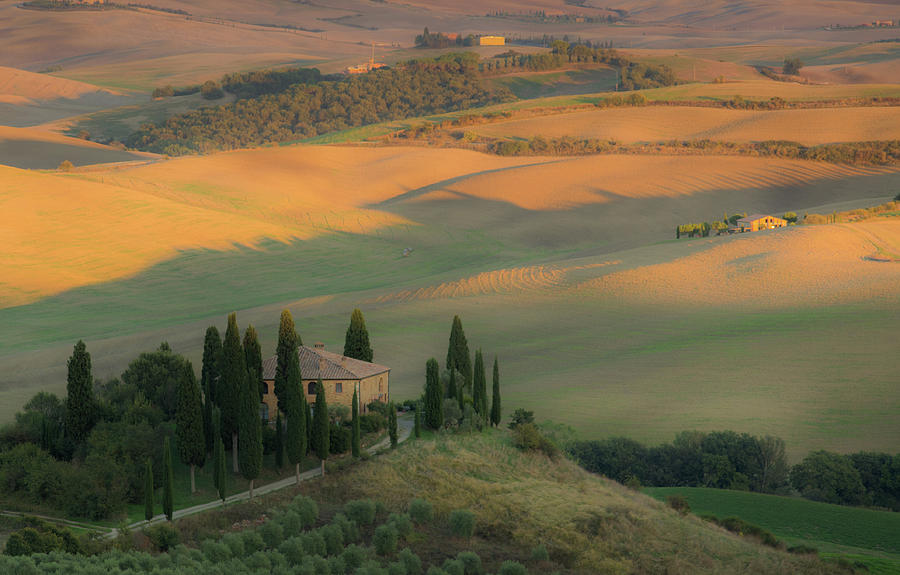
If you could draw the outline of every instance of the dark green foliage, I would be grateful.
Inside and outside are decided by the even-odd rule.
[[[413,529],[413,525],[409,515],[407,514],[403,514],[391,513],[388,517],[386,523],[394,526],[396,529],[400,537],[405,538],[409,537],[412,533]]]
[[[523,423],[515,427],[512,431],[512,439],[515,446],[524,451],[540,451],[552,459],[555,459],[559,453],[559,449],[553,442],[543,435],[539,429],[533,423]]]
[[[499,370],[498,361],[495,355],[495,359],[493,365],[493,376],[492,399],[490,414],[490,422],[492,426],[498,426],[502,418],[502,413],[500,387]]]
[[[408,548],[405,548],[399,552],[397,556],[398,561],[404,566],[407,575],[421,575],[422,571],[422,560]]]
[[[486,391],[486,378],[485,369],[482,352],[478,349],[475,355],[475,359],[473,385],[473,405],[475,410],[484,421],[488,421],[489,417],[488,403]]]
[[[417,439],[421,437],[421,416],[420,414],[422,410],[422,406],[417,406],[414,412],[414,437]]]
[[[446,368],[450,370],[456,369],[463,377],[463,381],[456,384],[461,387],[471,389],[473,377],[471,359],[465,334],[459,317],[458,315],[453,318],[446,362]]]
[[[18,522],[22,528],[12,532],[8,538],[3,554],[10,556],[25,556],[37,553],[50,553],[54,551],[59,551],[75,555],[84,552],[78,540],[68,528],[55,525],[33,517],[22,517]]]
[[[352,456],[356,458],[360,457],[360,440],[361,436],[360,431],[360,423],[359,404],[357,391],[354,390],[351,409],[352,413],[351,431],[352,429],[351,446]]]
[[[316,386],[316,401],[312,429],[312,448],[318,458],[324,462],[328,457],[330,450],[329,446],[330,434],[330,424],[324,386],[321,377]]]
[[[284,427],[280,412],[276,416],[275,441],[275,446],[274,450],[275,456],[275,465],[278,470],[282,469],[284,465]]]
[[[451,531],[455,536],[468,539],[474,535],[475,527],[475,517],[474,513],[467,509],[452,510],[449,516],[449,523]]]
[[[391,447],[396,448],[398,441],[398,429],[397,412],[395,406],[392,401],[389,405],[390,409],[388,419],[388,428]]]
[[[186,375],[185,366],[186,360],[183,356],[173,353],[168,343],[163,342],[156,351],[142,353],[138,358],[131,362],[126,370],[122,375],[122,380],[126,385],[134,387],[152,406],[161,410],[165,419],[171,419],[175,418],[178,405],[178,390],[182,380]]]
[[[165,552],[174,547],[180,542],[180,538],[178,532],[175,528],[168,524],[163,524],[150,525],[144,532],[156,550],[161,552]]]
[[[354,309],[351,316],[350,324],[347,329],[343,354],[344,356],[369,362],[373,361],[373,351],[369,341],[369,337],[364,318],[362,312],[358,309]]]
[[[174,493],[174,487],[173,464],[172,455],[169,438],[167,436],[164,440],[163,459],[164,464],[163,495],[163,511],[167,519],[171,521],[173,517]]]
[[[534,423],[534,415],[533,411],[529,411],[521,408],[515,410],[508,426],[511,430],[522,424]]]
[[[456,559],[449,558],[444,561],[444,563],[440,566],[447,575],[465,575],[465,568],[464,564],[460,561]]]
[[[803,64],[799,58],[793,57],[786,57],[783,62],[782,71],[785,75],[797,75],[803,66]]]
[[[351,450],[352,436],[352,431],[349,427],[345,426],[340,423],[333,423],[330,425],[329,448],[329,453],[337,455],[342,454]]]
[[[783,548],[784,546],[772,533],[754,524],[748,522],[738,517],[729,517],[722,519],[710,515],[701,517],[702,519],[716,524],[731,532],[735,533],[742,536],[752,537],[759,540],[759,542],[770,547],[777,548]],[[689,506],[686,510],[678,509],[683,514],[687,514],[690,510]],[[674,496],[668,496],[667,500],[672,497]],[[685,500],[684,505],[688,504]]]
[[[532,548],[530,559],[537,562],[542,561],[549,561],[549,553],[547,549],[542,543]]]
[[[145,520],[149,521],[154,515],[154,487],[152,465],[152,459],[148,458],[146,463],[145,478],[144,496],[145,510],[144,514]]]
[[[864,494],[864,489],[859,471],[854,467],[850,459],[841,455],[824,451],[818,451],[809,454],[803,461],[792,468],[790,474],[791,485],[806,498],[830,503],[856,505],[860,503]]]
[[[245,357],[245,364],[251,375],[252,381],[255,381],[258,392],[258,399],[261,403],[265,387],[263,380],[262,355],[257,332],[252,325],[248,325],[243,340],[243,346]]]
[[[481,575],[483,571],[482,563],[481,559],[477,553],[470,551],[463,551],[458,553],[456,559],[463,564],[465,575]]]
[[[675,494],[677,495],[668,495],[666,498],[666,502],[668,506],[683,515],[689,514],[691,510],[688,500],[682,495]]]
[[[431,503],[423,499],[418,498],[410,501],[409,506],[409,514],[415,523],[420,525],[430,522],[433,516],[433,509]]]
[[[97,406],[93,391],[93,379],[91,371],[91,357],[83,341],[79,340],[74,347],[73,353],[67,363],[68,370],[67,383],[66,418],[66,434],[76,441],[83,441],[95,424],[97,416]]]
[[[450,369],[449,371],[447,387],[445,391],[445,397],[454,399],[458,397],[458,391],[457,386],[456,375],[457,371],[454,369]]]
[[[376,507],[375,502],[369,499],[363,500],[352,500],[344,504],[343,510],[347,517],[360,525],[370,525],[374,522],[376,513]]]
[[[426,368],[425,401],[425,422],[428,427],[436,430],[441,428],[444,422],[443,411],[443,392],[439,377],[439,367],[436,359],[432,358],[427,361]]]
[[[274,382],[274,390],[277,400],[278,409],[286,413],[286,406],[289,400],[289,395],[295,393],[305,398],[304,392],[300,389],[301,383],[301,373],[298,354],[299,338],[295,329],[295,325],[289,310],[285,309],[281,313],[278,341],[276,352],[277,361]]]
[[[382,556],[389,555],[395,553],[397,549],[398,537],[398,530],[391,524],[385,524],[379,526],[375,529],[372,542],[377,553]]]
[[[866,493],[862,504],[886,508],[896,511],[900,511],[900,453],[893,456],[887,453],[859,452],[846,456],[859,474]]]
[[[217,435],[215,440],[214,457],[214,482],[217,492],[218,498],[224,502],[226,497],[227,490],[226,481],[226,459],[224,445],[221,436]]]
[[[217,83],[211,80],[208,80],[201,85],[200,90],[201,95],[204,99],[211,100],[219,99],[223,97],[224,93]]]
[[[289,394],[286,409],[287,415],[286,448],[289,462],[295,466],[297,475],[299,475],[299,466],[307,451],[307,428],[308,424],[306,407],[303,394],[298,392]]]
[[[368,413],[359,415],[360,426],[361,432],[365,434],[375,433],[387,427],[387,418],[379,413]]]
[[[242,476],[251,481],[250,492],[252,497],[253,487],[253,482],[259,475],[262,465],[263,453],[261,421],[259,414],[259,406],[258,383],[256,375],[248,371],[245,377],[245,381],[240,392],[239,447],[239,465]]]
[[[205,334],[201,373],[201,389],[204,395],[204,435],[207,452],[212,452],[214,447],[212,412],[215,404],[216,390],[220,377],[222,362],[222,342],[216,326],[209,326]]]
[[[179,380],[178,395],[178,401],[176,413],[176,435],[179,454],[182,462],[191,467],[191,478],[192,492],[195,491],[194,474],[194,467],[203,465],[206,458],[206,443],[203,433],[202,405],[200,391],[190,362],[186,360],[183,364],[183,374]]]
[[[228,317],[228,323],[223,344],[223,366],[221,382],[219,386],[217,404],[222,413],[222,436],[225,443],[231,443],[233,452],[235,471],[237,471],[237,435],[239,430],[242,390],[247,379],[247,371],[235,313],[231,313]]]
[[[291,68],[282,70],[260,70],[243,73],[226,74],[223,78],[222,83],[224,90],[235,95],[238,99],[250,98],[266,94],[279,93],[296,84],[314,84],[319,82],[322,77],[318,69],[312,68]]]
[[[379,122],[458,110],[483,105],[499,99],[485,87],[477,71],[477,56],[473,54],[445,54],[434,60],[411,61],[392,69],[377,70],[369,74],[349,76],[338,81],[326,81],[314,85],[296,84],[281,92],[247,99],[230,104],[205,108],[170,118],[161,124],[145,124],[127,139],[128,147],[174,155],[218,149],[233,149],[273,142],[296,140],[346,128]]]
[[[345,543],[349,543],[358,541],[360,537],[359,527],[357,523],[351,520],[343,513],[337,513],[332,520],[332,524],[339,526],[342,531]]]
[[[498,575],[526,575],[527,573],[525,566],[518,562],[510,560],[505,560],[501,565]]]

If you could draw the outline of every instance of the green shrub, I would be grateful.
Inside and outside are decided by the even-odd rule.
[[[332,524],[340,527],[342,532],[344,543],[354,543],[359,541],[360,536],[359,527],[356,522],[351,520],[343,513],[337,513],[332,520]]]
[[[178,544],[180,540],[178,532],[170,525],[166,523],[162,523],[151,526],[143,531],[155,549],[164,552]]]
[[[524,565],[515,561],[507,560],[502,563],[499,571],[499,575],[526,575],[527,571]]]
[[[343,533],[340,525],[330,524],[329,525],[322,527],[317,530],[322,536],[325,542],[327,555],[332,556],[339,555],[343,549],[344,543]]]
[[[539,544],[539,545],[533,548],[531,552],[531,561],[549,561],[549,554],[547,549],[543,544]]]
[[[690,505],[686,498],[683,495],[675,494],[666,496],[666,501],[669,507],[679,512],[680,514],[685,515],[691,511]]]
[[[292,564],[299,565],[306,555],[303,544],[302,536],[295,536],[287,539],[279,546],[278,551]]]
[[[318,518],[318,507],[315,501],[308,497],[299,495],[292,502],[292,507],[300,516],[304,528],[306,528],[314,526]]]
[[[389,555],[396,552],[399,535],[396,528],[390,524],[384,524],[375,529],[372,542],[377,553],[382,556]]]
[[[227,545],[226,545],[220,541],[206,540],[201,543],[200,549],[204,556],[209,562],[218,563],[229,560],[232,556],[231,552]]]
[[[300,536],[305,554],[314,556],[325,557],[327,554],[327,549],[324,537],[320,533],[313,531]]]
[[[426,575],[449,575],[444,570],[436,566],[432,566],[427,570]]]
[[[348,518],[354,521],[359,525],[370,525],[374,522],[376,513],[376,504],[370,499],[364,500],[356,500],[350,501],[345,504],[343,509]]]
[[[469,538],[474,534],[475,524],[475,517],[474,513],[466,509],[457,509],[450,512],[449,520],[451,532],[458,537]]]
[[[417,498],[410,501],[409,506],[409,515],[416,524],[424,524],[430,522],[433,516],[433,511],[431,503],[426,500]]]
[[[456,559],[447,558],[444,562],[441,567],[449,575],[465,575],[465,569],[464,564],[460,561]]]
[[[398,561],[404,565],[406,570],[406,575],[421,575],[422,571],[422,564],[421,559],[408,548],[405,548],[398,553]]]
[[[366,549],[355,544],[351,544],[344,548],[341,557],[344,561],[345,566],[348,571],[349,572],[361,566],[367,557]]]
[[[801,545],[792,546],[787,548],[787,553],[798,554],[807,554],[811,555],[819,553],[817,549],[813,547],[801,544]]]
[[[260,533],[256,530],[248,530],[241,533],[244,545],[244,552],[248,555],[265,549],[266,545]]]
[[[221,542],[228,547],[233,557],[241,557],[245,554],[243,537],[241,537],[239,533],[227,533],[222,538]]]
[[[559,450],[553,442],[546,438],[533,423],[521,423],[512,429],[513,444],[518,448],[524,451],[540,451],[552,459],[555,459],[559,454]]]
[[[267,548],[274,549],[280,545],[284,539],[284,528],[278,523],[274,521],[268,521],[259,528],[259,532]]]
[[[379,413],[368,413],[359,415],[360,430],[363,434],[376,433],[387,427],[387,418]]]
[[[401,514],[391,513],[387,519],[387,523],[393,525],[397,530],[400,537],[405,538],[409,536],[412,532],[413,528],[412,522],[408,514]]]
[[[200,89],[201,95],[204,99],[211,100],[218,99],[224,96],[224,93],[217,83],[211,80],[203,83]]]
[[[284,536],[288,537],[299,534],[304,529],[304,523],[301,516],[296,510],[289,509],[285,512],[280,514],[276,517],[275,521],[282,526]]]

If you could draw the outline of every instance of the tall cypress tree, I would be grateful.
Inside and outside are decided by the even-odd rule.
[[[286,448],[289,462],[295,466],[296,483],[300,483],[300,466],[307,451],[308,443],[307,429],[308,425],[307,410],[302,393],[293,392],[287,395],[285,408],[287,419]]]
[[[215,455],[216,461],[214,473],[215,485],[217,492],[219,498],[224,502],[226,498],[227,480],[226,470],[225,451],[221,436],[217,434],[216,439]]]
[[[396,407],[392,401],[388,405],[389,412],[388,423],[390,442],[392,448],[396,448],[398,441],[398,427]]]
[[[163,456],[164,464],[164,482],[163,505],[163,511],[168,520],[172,522],[173,514],[173,492],[174,488],[173,463],[169,437],[165,437],[164,442],[164,452]]]
[[[473,402],[475,411],[487,422],[489,415],[487,403],[486,386],[486,377],[482,351],[478,349],[475,356],[474,376],[473,387]]]
[[[145,504],[145,520],[150,521],[154,514],[154,487],[152,465],[152,458],[148,458],[146,463],[145,472],[144,500]]]
[[[493,379],[492,402],[490,414],[490,421],[493,426],[499,426],[502,416],[501,404],[500,385],[498,361],[496,355],[493,365]]]
[[[234,473],[239,473],[238,460],[238,439],[240,412],[240,403],[241,391],[246,381],[247,373],[245,362],[245,357],[241,344],[235,312],[228,315],[228,324],[223,344],[223,365],[219,406],[222,413],[222,427],[223,441],[231,440]]]
[[[279,411],[276,418],[276,430],[274,452],[275,450],[275,463],[276,469],[281,470],[284,464],[284,432],[281,412]]]
[[[446,391],[446,397],[456,399],[458,394],[457,388],[456,373],[457,373],[455,369],[449,369],[449,380],[448,385]]]
[[[351,446],[352,456],[355,458],[359,458],[361,454],[360,451],[360,431],[359,408],[358,394],[356,390],[354,390],[351,409],[352,413],[351,440]]]
[[[97,415],[97,406],[93,391],[93,381],[91,367],[91,357],[84,342],[80,339],[74,346],[73,353],[67,363],[68,370],[67,383],[66,418],[66,433],[76,441],[82,441],[87,438],[96,421]]]
[[[184,360],[182,374],[178,383],[176,417],[176,435],[180,458],[183,463],[190,466],[191,484],[191,493],[196,493],[195,474],[196,466],[203,466],[206,458],[206,442],[204,436],[201,400],[200,392],[192,366],[188,360]]]
[[[288,401],[287,394],[298,390],[301,384],[301,377],[298,352],[298,337],[293,319],[289,310],[285,309],[281,314],[276,355],[277,361],[274,382],[274,393],[277,399],[279,410],[287,414],[286,407]]]
[[[243,340],[243,346],[245,357],[245,365],[250,372],[255,382],[259,403],[263,398],[263,393],[265,386],[263,382],[263,370],[261,349],[258,338],[258,333],[252,325],[248,325]]]
[[[250,481],[249,490],[250,498],[253,498],[254,482],[261,470],[263,454],[261,420],[259,412],[259,405],[258,384],[255,374],[247,370],[244,384],[241,390],[240,405],[239,434],[239,465],[242,476]]]
[[[216,394],[222,366],[222,343],[218,329],[214,326],[209,326],[205,334],[201,373],[201,387],[204,397],[203,413],[204,433],[207,453],[212,453],[214,446],[212,413],[217,401]]]
[[[426,368],[425,401],[425,421],[427,426],[433,429],[440,429],[443,425],[443,392],[439,376],[439,366],[436,358],[432,358],[427,361]]]
[[[463,386],[471,390],[472,382],[472,365],[466,337],[459,316],[455,314],[452,324],[449,341],[446,365],[447,369],[456,369],[462,374],[464,382],[457,382],[457,385]]]
[[[306,412],[306,419],[307,449],[306,453],[310,453],[314,451],[313,444],[313,415],[312,406],[306,399],[306,394],[305,392],[301,394],[302,399],[301,406]]]
[[[369,337],[362,311],[358,309],[354,309],[352,313],[350,322],[345,337],[344,356],[369,362],[373,361],[373,351],[370,344]]]
[[[321,460],[322,476],[325,472],[325,460],[328,458],[330,445],[330,424],[325,389],[322,381],[320,377],[316,385],[316,400],[315,409],[313,417],[313,430],[312,445],[316,455]]]

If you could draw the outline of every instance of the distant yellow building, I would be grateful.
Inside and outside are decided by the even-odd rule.
[[[505,37],[501,36],[480,36],[479,39],[479,45],[484,46],[501,46],[505,45]]]
[[[740,232],[753,232],[768,229],[778,228],[787,226],[787,221],[781,218],[768,215],[759,214],[756,214],[737,220],[737,227]]]
[[[365,414],[367,405],[374,401],[389,402],[389,382],[390,368],[385,366],[346,357],[339,354],[326,351],[321,343],[314,347],[298,346],[301,374],[301,385],[308,403],[314,404],[316,399],[316,387],[320,377],[325,388],[326,401],[329,405],[340,404],[351,408],[354,389],[358,391],[360,412]],[[261,408],[263,419],[273,420],[277,413],[277,399],[274,393],[274,382],[277,363],[277,357],[273,356],[263,362],[263,379],[265,386]]]

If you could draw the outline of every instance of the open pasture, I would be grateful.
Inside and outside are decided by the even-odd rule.
[[[476,133],[496,137],[528,138],[539,135],[548,138],[570,137],[613,140],[625,143],[707,139],[730,142],[755,142],[771,140],[787,140],[809,145],[842,142],[900,139],[900,111],[893,107],[832,108],[765,111],[751,111],[720,108],[664,107],[617,108],[583,111],[506,121],[472,128]]]
[[[7,166],[28,169],[53,169],[66,159],[76,166],[104,163],[141,160],[154,156],[150,154],[120,150],[92,142],[35,129],[15,128],[0,126],[0,163]]]
[[[560,95],[570,95],[592,93],[611,90],[615,88],[616,74],[612,68],[604,66],[597,68],[580,68],[568,70],[545,72],[523,73],[497,76],[489,79],[489,85],[506,87],[519,99],[529,99]]]

